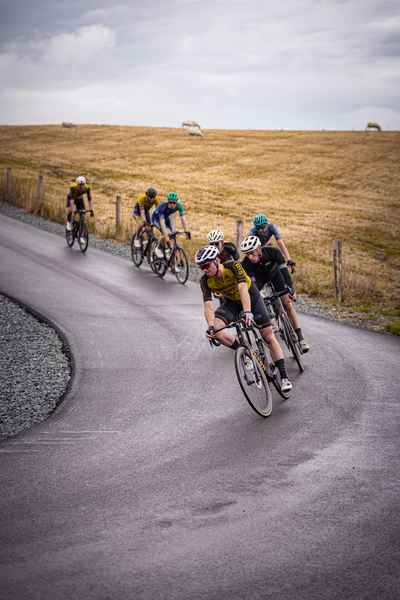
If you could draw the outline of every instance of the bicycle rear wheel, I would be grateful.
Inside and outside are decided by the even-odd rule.
[[[78,237],[78,240],[81,251],[84,253],[86,252],[88,245],[89,236],[88,231],[88,227],[85,221],[81,220],[83,221],[80,224],[80,229]]]
[[[248,402],[256,413],[263,417],[267,417],[271,414],[272,408],[272,398],[270,389],[267,380],[261,367],[257,361],[255,361],[256,369],[254,372],[254,365],[250,357],[249,351],[242,346],[236,350],[235,357],[235,368],[238,380],[242,390]]]
[[[280,319],[280,324],[284,333],[284,337],[285,341],[297,364],[301,372],[303,372],[304,368],[301,357],[301,352],[295,339],[296,335],[294,331],[286,314],[284,313],[279,315]]]
[[[288,399],[290,397],[291,391],[285,392],[282,391],[281,382],[281,375],[279,370],[275,365],[274,363],[270,363],[270,365],[269,365],[274,377],[273,382],[273,384],[275,388],[279,395],[281,395],[284,399]]]
[[[183,248],[178,246],[174,254],[172,262],[172,270],[180,284],[185,284],[188,278],[189,270],[187,258]]]
[[[139,267],[142,263],[143,262],[142,249],[141,247],[137,248],[134,244],[136,239],[136,235],[135,233],[132,237],[131,244],[131,252],[132,260],[135,266]],[[140,241],[142,240],[139,237]]]
[[[286,392],[282,392],[281,381],[281,375],[279,370],[273,361],[269,362],[270,356],[269,352],[267,352],[267,348],[266,343],[260,340],[258,343],[259,355],[263,361],[266,367],[265,375],[268,382],[272,382],[276,390],[284,399],[288,399],[290,396],[290,391]]]
[[[153,272],[155,272],[153,257],[155,250],[157,246],[157,239],[153,238],[153,240],[149,242],[147,249],[147,259],[150,266]]]
[[[157,257],[155,251],[157,247],[157,243],[156,241],[152,243],[151,254],[152,269],[160,278],[164,277],[168,267],[166,259]]]
[[[74,232],[75,231],[71,230],[70,231],[66,229],[66,241],[68,246],[71,247],[73,246],[75,240],[74,236]]]

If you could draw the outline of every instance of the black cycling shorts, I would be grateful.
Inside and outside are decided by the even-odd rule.
[[[225,302],[215,310],[215,316],[221,319],[227,325],[236,319],[243,309],[241,303],[242,302],[235,303],[226,298],[225,297]],[[266,310],[262,296],[258,296],[256,300],[252,300],[251,306],[251,310],[254,316],[254,320],[261,328],[265,328],[271,325],[269,316]]]
[[[75,200],[74,200],[76,208],[76,210],[85,210],[85,204],[83,199],[77,199]],[[70,200],[71,200],[69,196],[67,196],[67,201],[66,205],[68,209],[70,206]]]
[[[256,278],[256,285],[259,290],[263,288],[266,283],[271,282],[273,285],[276,292],[280,292],[284,290],[286,286],[286,282],[283,276],[280,267],[276,266],[268,277],[268,279],[262,279]]]

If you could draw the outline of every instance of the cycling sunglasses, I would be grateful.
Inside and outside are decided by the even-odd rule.
[[[203,270],[205,270],[209,268],[214,262],[214,261],[211,262],[206,264],[200,265],[200,269]]]
[[[212,242],[209,244],[217,247],[218,246],[220,242]]]
[[[268,224],[267,223],[263,225],[256,226],[256,229],[259,230],[266,228]]]

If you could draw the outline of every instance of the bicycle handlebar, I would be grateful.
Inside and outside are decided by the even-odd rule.
[[[283,290],[279,292],[274,292],[274,293],[270,295],[265,297],[264,300],[274,299],[284,295],[288,294],[288,293],[292,295],[294,294],[294,291],[287,285],[286,285],[284,290]]]
[[[177,235],[186,234],[188,235],[189,239],[191,239],[191,234],[190,232],[174,231],[176,232],[171,232],[171,234],[169,234],[169,237],[176,237]]]
[[[243,326],[243,330],[250,330],[254,328],[255,328],[259,330],[263,327],[256,324],[255,321],[252,321],[251,325],[247,326],[244,321],[243,318],[244,312],[242,311],[236,320],[233,321],[229,324],[219,329],[214,329],[214,334],[219,332],[225,329],[233,327],[240,324]]]

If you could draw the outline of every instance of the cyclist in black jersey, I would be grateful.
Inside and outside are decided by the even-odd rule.
[[[216,333],[214,331],[229,324],[243,311],[246,324],[250,325],[253,320],[261,327],[260,332],[270,351],[272,359],[280,371],[282,383],[282,390],[286,392],[293,388],[288,378],[281,348],[272,331],[270,320],[262,298],[255,284],[245,272],[240,262],[235,260],[228,261],[221,265],[219,258],[219,252],[215,246],[209,245],[201,248],[196,254],[195,259],[196,264],[203,270],[204,274],[200,281],[204,302],[204,312],[208,327],[206,337],[210,340],[214,338],[222,344],[235,350],[239,347],[238,341],[224,330]],[[225,302],[214,311],[212,300],[212,290],[216,290],[225,298]]]
[[[214,245],[218,249],[220,253],[218,258],[221,263],[224,263],[228,260],[240,260],[240,255],[234,243],[224,241],[224,233],[220,230],[211,230],[207,236],[207,240],[210,245]]]
[[[260,239],[256,236],[249,236],[243,240],[241,247],[241,251],[246,255],[242,262],[243,267],[248,275],[255,283],[258,289],[261,290],[267,282],[272,282],[276,292],[284,291],[286,284],[294,291],[293,283],[283,255],[279,249],[271,245],[262,247]],[[289,293],[281,296],[282,304],[287,314],[291,324],[297,335],[301,349],[305,353],[309,351],[310,347],[308,343],[304,340],[298,317],[291,300],[296,301],[298,296],[294,293],[290,296]]]
[[[81,176],[76,179],[76,183],[71,186],[67,199],[66,205],[67,207],[67,222],[66,227],[69,232],[72,228],[72,224],[71,221],[75,215],[75,205],[77,210],[85,210],[85,205],[83,197],[86,193],[89,204],[89,208],[92,217],[94,216],[93,205],[91,194],[90,186],[86,183],[86,179]],[[82,216],[85,221],[86,219],[85,215],[83,212]]]

